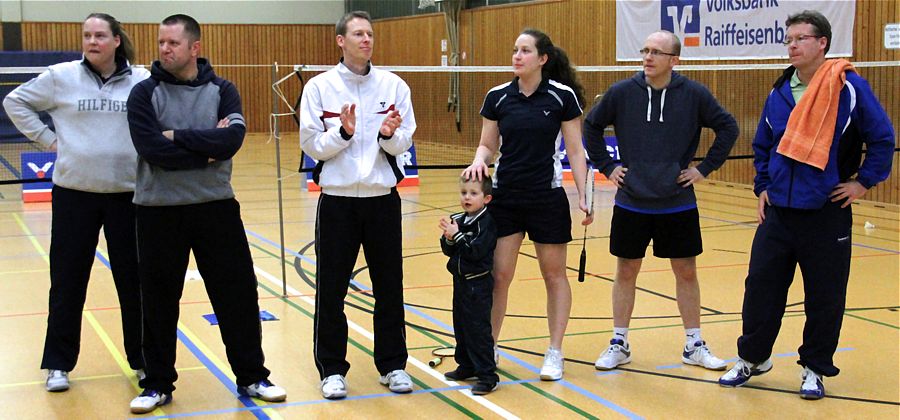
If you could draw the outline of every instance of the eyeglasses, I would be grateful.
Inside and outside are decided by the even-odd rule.
[[[649,53],[652,57],[657,57],[661,55],[672,56],[676,56],[676,54],[666,52],[654,49],[642,48],[644,49],[639,50],[639,53],[643,56],[647,55]]]
[[[823,36],[813,35],[800,35],[793,39],[791,38],[787,38],[783,41],[783,45],[788,46],[796,42],[798,44],[803,41],[807,39],[817,39],[822,37]]]

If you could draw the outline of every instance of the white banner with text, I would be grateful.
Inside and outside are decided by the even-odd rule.
[[[681,37],[682,47],[681,59],[688,60],[764,59],[787,58],[787,49],[783,44],[786,32],[785,21],[789,15],[805,10],[815,10],[823,14],[832,26],[832,41],[828,57],[847,57],[853,54],[853,33],[856,1],[851,0],[808,1],[791,0],[618,0],[616,10],[616,61],[635,61],[643,59],[639,53],[647,36],[655,31],[667,30]]]

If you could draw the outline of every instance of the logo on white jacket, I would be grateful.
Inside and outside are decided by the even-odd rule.
[[[31,162],[27,162],[27,166],[36,174],[37,178],[43,179],[53,164],[53,162],[46,162],[42,167],[38,167],[35,163]]]

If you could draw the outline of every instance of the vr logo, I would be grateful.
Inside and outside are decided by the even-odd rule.
[[[37,177],[41,179],[45,177],[47,172],[52,167],[53,163],[52,161],[50,162],[46,162],[43,166],[39,168],[36,164],[32,162],[28,162],[27,165],[36,175]]]
[[[689,47],[698,47],[700,43],[700,0],[661,0],[660,19],[661,17],[660,28],[672,32],[681,38],[684,46]]]

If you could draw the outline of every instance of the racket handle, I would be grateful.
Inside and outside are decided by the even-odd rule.
[[[578,279],[578,282],[584,282],[585,278],[586,262],[586,251],[583,249],[581,253],[580,260]]]

